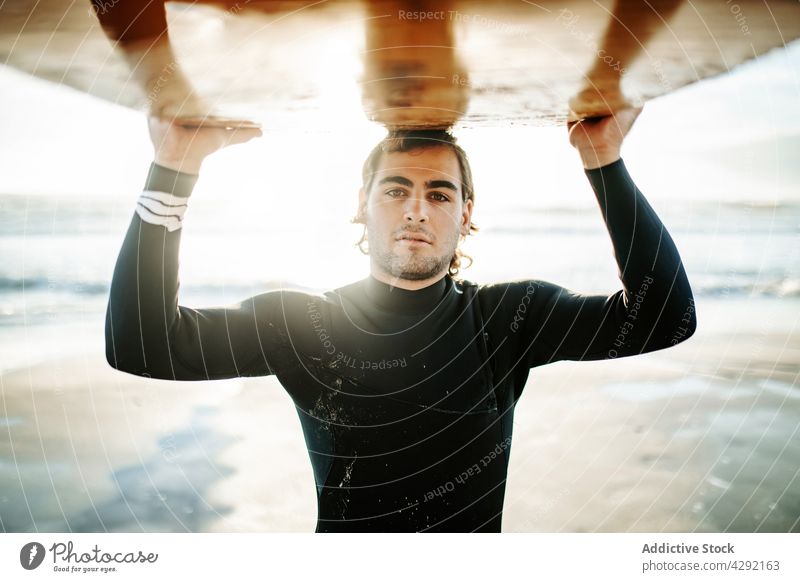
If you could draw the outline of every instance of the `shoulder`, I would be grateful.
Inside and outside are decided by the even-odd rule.
[[[561,287],[548,281],[540,279],[517,279],[513,280],[477,285],[477,292],[480,299],[495,304],[503,304],[511,302],[517,302],[526,298],[531,302],[534,298],[539,299],[559,291]]]
[[[261,315],[283,316],[287,319],[293,318],[302,313],[307,313],[322,304],[328,301],[327,293],[310,289],[298,288],[278,288],[255,295],[248,300],[256,312]]]
[[[362,279],[321,293],[329,300],[344,296],[354,296],[363,293],[364,286],[366,280]]]
[[[365,286],[366,279],[354,281],[354,282],[318,293],[313,295],[313,302],[326,309],[337,308],[341,309],[344,305],[350,304],[359,305],[363,303],[366,297]]]

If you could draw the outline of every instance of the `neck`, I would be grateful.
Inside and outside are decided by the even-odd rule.
[[[448,270],[444,270],[427,279],[407,279],[390,274],[377,267],[372,265],[370,270],[372,277],[388,285],[399,288],[413,291],[425,288],[434,284],[443,278],[446,274]]]
[[[426,287],[418,289],[405,289],[384,281],[380,280],[371,274],[363,283],[363,288],[370,302],[384,311],[402,316],[412,315],[416,316],[428,314],[439,308],[450,292],[453,286],[451,277],[444,276]]]

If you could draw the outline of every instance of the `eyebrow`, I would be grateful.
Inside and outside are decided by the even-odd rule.
[[[441,188],[447,188],[453,190],[456,194],[458,191],[457,185],[447,180],[432,180],[425,183],[424,185],[426,189]],[[400,176],[388,176],[381,179],[378,183],[378,185],[382,185],[386,183],[397,183],[409,187],[413,187],[413,182],[407,178]]]
[[[447,188],[452,190],[457,193],[459,189],[452,182],[445,180],[433,180],[425,183],[426,189],[441,188]]]

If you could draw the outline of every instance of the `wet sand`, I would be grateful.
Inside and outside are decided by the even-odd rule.
[[[730,334],[712,325],[675,349],[619,361],[559,363],[534,370],[517,409],[504,516],[505,532],[752,532],[800,532],[800,391],[796,380],[800,362],[800,336],[786,331]],[[0,524],[4,531],[307,532],[314,530],[316,511],[313,478],[298,418],[290,398],[272,377],[197,383],[173,383],[140,379],[109,368],[100,352],[81,355],[3,374],[0,419]]]

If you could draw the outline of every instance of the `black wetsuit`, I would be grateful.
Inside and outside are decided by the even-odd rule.
[[[146,222],[134,214],[114,272],[106,323],[107,359],[117,369],[137,375],[174,380],[202,380],[275,374],[296,404],[312,464],[318,492],[318,531],[500,531],[515,405],[525,385],[530,368],[559,360],[593,360],[627,356],[668,347],[690,336],[696,324],[691,290],[674,242],[619,160],[602,168],[586,171],[612,239],[624,289],[610,295],[582,295],[542,280],[525,280],[483,286],[446,277],[419,292],[395,288],[370,278],[318,295],[295,291],[270,291],[226,308],[193,309],[178,304],[178,263],[180,230]],[[145,189],[189,196],[194,178],[153,165]]]

